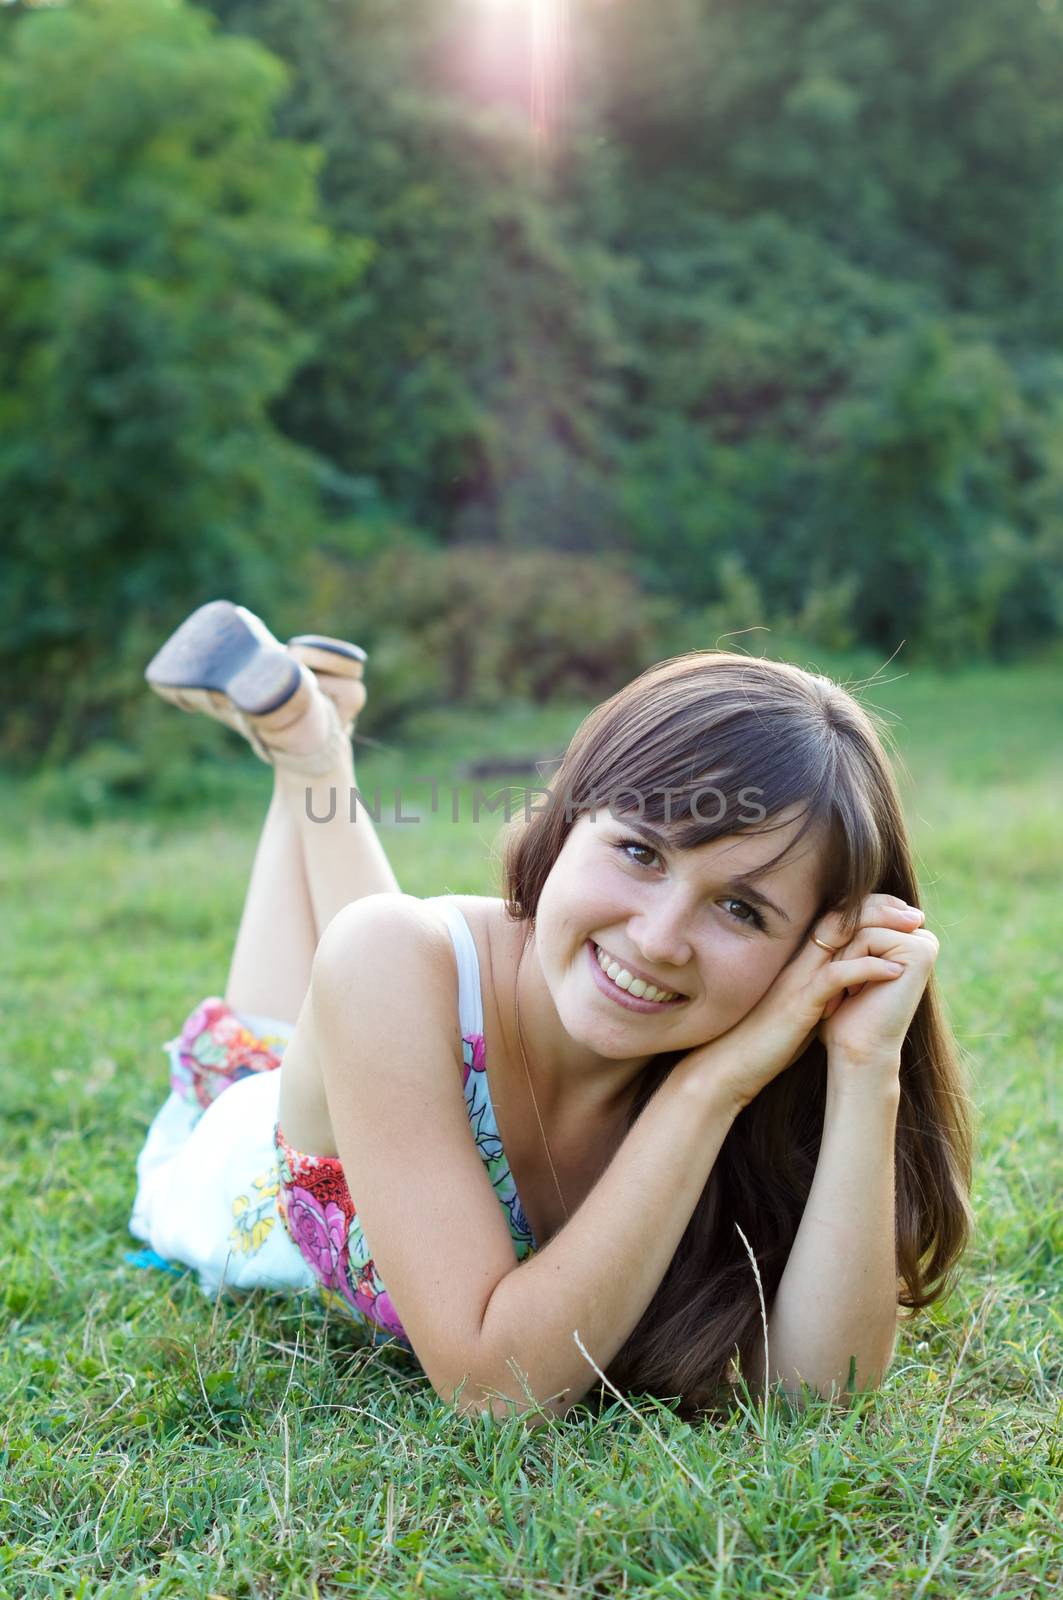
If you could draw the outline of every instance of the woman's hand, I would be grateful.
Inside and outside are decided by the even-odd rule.
[[[871,955],[900,964],[905,969],[891,983],[847,985],[846,991],[830,1000],[816,1031],[827,1050],[829,1061],[841,1061],[858,1067],[899,1060],[901,1048],[939,952],[939,942],[935,935],[917,922],[898,928],[893,918],[888,925],[861,926],[832,962]]]
[[[828,913],[813,928],[811,934],[833,949],[825,950],[808,938],[784,967],[758,1004],[733,1029],[682,1057],[685,1071],[723,1089],[737,1113],[769,1082],[794,1063],[818,1034],[831,1054],[837,1052],[852,1064],[899,1059],[900,1049],[937,954],[939,941],[920,926],[923,914],[892,895],[872,894],[865,900],[856,932],[847,943],[840,914]]]

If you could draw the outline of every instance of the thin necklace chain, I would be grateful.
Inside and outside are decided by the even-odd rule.
[[[549,1165],[566,1222],[570,1215],[560,1186],[552,1156],[535,1095],[524,1046],[520,1024],[519,1007],[519,974],[526,947],[526,943],[522,948],[518,962],[514,993],[517,1038],[523,1065]]]

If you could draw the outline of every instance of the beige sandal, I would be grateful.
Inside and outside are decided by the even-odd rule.
[[[260,759],[276,768],[307,776],[318,776],[333,772],[351,758],[351,746],[349,733],[334,702],[317,683],[312,673],[304,666],[300,666],[301,682],[292,698],[280,709],[264,716],[247,716],[235,710],[235,725],[245,736]],[[272,739],[307,713],[313,696],[319,696],[326,712],[327,732],[322,743],[313,751],[297,754],[276,745]]]
[[[313,672],[322,691],[335,705],[347,735],[351,736],[356,718],[364,707],[366,696],[362,682],[367,654],[362,648],[347,641],[315,634],[291,637],[287,642],[289,653]]]
[[[158,651],[145,670],[145,679],[156,693],[186,711],[203,711],[243,734],[261,760],[276,767],[313,777],[333,770],[350,752],[349,738],[335,703],[318,685],[309,666],[291,654],[253,613],[226,600],[207,602],[190,615]],[[312,752],[299,755],[277,747],[270,741],[303,716],[318,693],[326,706],[328,732],[322,744]],[[322,636],[300,636],[338,664],[342,655],[328,646],[344,645],[344,641],[324,641]],[[356,646],[345,646],[341,659],[350,664],[339,675],[350,677],[366,655]]]

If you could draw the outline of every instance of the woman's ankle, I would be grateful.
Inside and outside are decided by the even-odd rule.
[[[268,733],[267,740],[270,749],[294,756],[308,755],[321,748],[328,739],[333,725],[328,706],[322,691],[315,686],[307,700],[304,712],[285,727]]]
[[[275,792],[288,807],[297,807],[300,814],[309,815],[315,820],[329,820],[333,815],[346,816],[349,810],[351,793],[357,788],[353,755],[349,742],[346,751],[339,749],[337,740],[337,759],[323,771],[307,774],[278,765],[275,769]]]

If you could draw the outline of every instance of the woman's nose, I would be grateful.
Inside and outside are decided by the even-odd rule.
[[[685,898],[677,895],[666,901],[662,899],[631,920],[630,931],[632,945],[646,965],[657,969],[661,976],[665,975],[661,969],[670,968],[679,970],[688,966],[692,958],[693,951],[689,935],[691,910]]]

